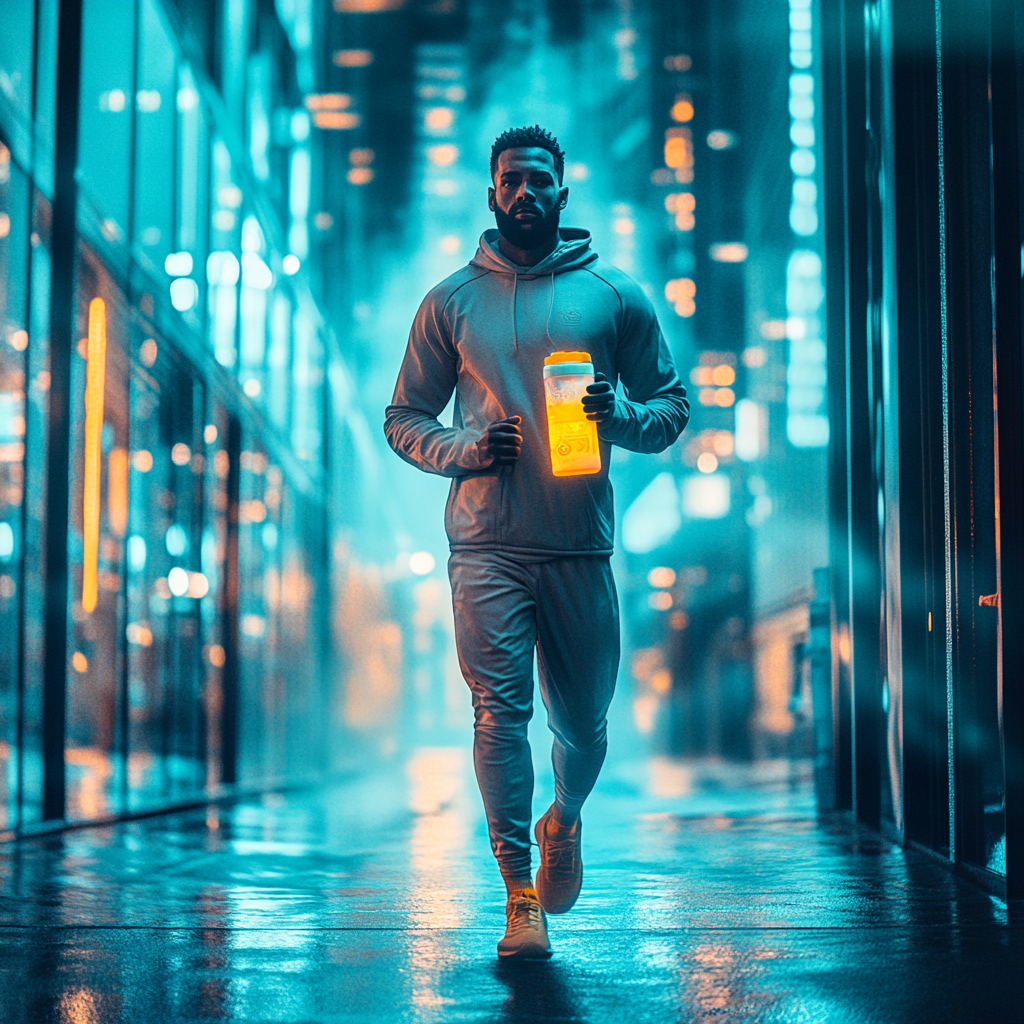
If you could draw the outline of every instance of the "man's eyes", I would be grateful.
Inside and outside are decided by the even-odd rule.
[[[546,175],[544,176],[536,176],[530,178],[530,182],[534,187],[545,188],[550,187],[553,183],[553,179]],[[502,187],[515,188],[520,183],[520,179],[502,179]]]

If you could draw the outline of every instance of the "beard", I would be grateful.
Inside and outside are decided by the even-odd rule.
[[[500,234],[510,243],[520,249],[529,250],[544,245],[557,235],[560,217],[560,209],[557,205],[548,213],[531,222],[523,223],[515,220],[515,213],[522,208],[537,209],[530,204],[514,204],[506,214],[496,203],[494,211],[496,223]]]

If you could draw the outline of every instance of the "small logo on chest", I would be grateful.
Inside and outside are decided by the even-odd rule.
[[[560,313],[560,320],[563,325],[567,327],[576,327],[580,325],[582,321],[582,316],[581,311],[570,309]]]

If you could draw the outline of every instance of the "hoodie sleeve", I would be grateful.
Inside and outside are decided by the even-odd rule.
[[[637,284],[627,278],[628,285],[617,287],[622,305],[622,319],[616,354],[615,372],[625,387],[627,400],[617,400],[614,418],[599,425],[599,435],[606,441],[635,452],[654,454],[665,450],[678,438],[689,420],[690,410],[685,388],[677,373],[653,306]]]
[[[391,403],[385,411],[384,431],[390,447],[405,461],[424,471],[448,477],[461,476],[487,468],[475,444],[482,432],[462,427],[444,427],[437,418],[449,401],[457,383],[457,357],[443,310],[444,298],[434,290],[424,299],[415,318]]]

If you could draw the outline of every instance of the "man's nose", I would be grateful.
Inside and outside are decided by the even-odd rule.
[[[520,201],[524,200],[532,202],[536,200],[536,196],[532,189],[528,183],[523,183],[517,191],[516,200]]]

